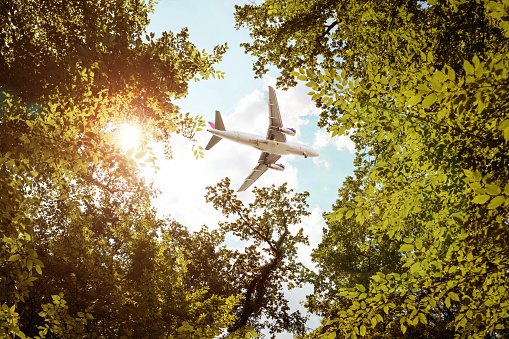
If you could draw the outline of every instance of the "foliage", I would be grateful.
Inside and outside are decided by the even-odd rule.
[[[122,219],[125,214],[135,213],[124,203],[130,194],[120,198],[124,191],[110,191],[117,186],[143,197],[144,186],[137,178],[137,168],[155,163],[155,156],[147,145],[150,139],[164,142],[170,157],[169,137],[173,133],[182,133],[191,140],[204,123],[200,118],[182,114],[171,100],[185,96],[189,80],[218,74],[212,66],[221,59],[226,47],[217,45],[212,54],[201,53],[190,43],[186,29],[177,34],[166,32],[156,40],[153,33],[143,37],[153,3],[134,0],[65,2],[9,0],[0,5],[0,207],[0,296],[0,336],[25,336],[20,328],[35,324],[20,323],[21,316],[27,318],[19,306],[32,300],[46,304],[44,328],[55,335],[67,336],[72,330],[77,336],[79,328],[90,335],[94,324],[86,309],[102,291],[91,291],[83,309],[76,309],[77,302],[67,299],[73,293],[65,293],[63,300],[57,287],[78,286],[83,281],[72,281],[81,273],[87,283],[94,281],[114,296],[118,284],[111,267],[122,262],[113,249],[128,240],[139,241],[130,244],[134,253],[148,245],[151,260],[160,261],[164,246],[147,237],[154,234],[155,226],[146,228],[135,237],[125,230],[134,224]],[[123,150],[116,141],[115,132],[124,123],[138,124],[143,129],[144,141],[138,149]],[[68,274],[49,293],[60,298],[48,299],[50,294],[37,295],[38,288],[42,289],[43,271],[59,274],[61,269]],[[213,303],[223,301],[203,298],[204,290],[182,295],[192,307],[208,300]],[[167,268],[159,262],[162,272],[147,277],[144,287],[161,278]],[[175,274],[154,296],[178,285]],[[100,197],[104,198],[105,211],[92,207]],[[109,306],[96,303],[94,307],[108,313]],[[104,274],[112,279],[110,284],[99,284]],[[117,205],[105,198],[108,194],[117,196]],[[120,234],[110,227],[125,226]],[[92,268],[92,262],[102,262],[104,266]],[[142,210],[147,211],[148,206],[141,204]],[[85,259],[90,260],[81,271]],[[56,251],[62,258],[53,257]],[[144,224],[143,217],[136,222]],[[77,234],[68,234],[71,229]]]
[[[505,0],[492,1],[438,0],[401,2],[377,1],[343,1],[283,2],[270,0],[258,5],[248,5],[237,9],[237,23],[251,28],[254,43],[245,45],[247,50],[259,58],[255,66],[260,76],[266,70],[261,66],[270,61],[283,69],[279,84],[292,85],[298,78],[313,90],[309,93],[324,109],[321,124],[331,130],[334,136],[351,131],[363,161],[358,166],[366,173],[362,178],[362,189],[351,204],[337,209],[328,216],[329,222],[346,222],[353,218],[361,226],[366,224],[375,244],[382,244],[386,238],[403,244],[399,249],[403,262],[403,272],[378,273],[371,276],[369,286],[360,285],[342,289],[339,295],[352,303],[329,318],[324,328],[329,333],[326,338],[372,336],[384,326],[396,336],[419,327],[436,328],[436,315],[449,314],[448,334],[457,337],[496,337],[504,334],[509,318],[509,301],[507,297],[509,184],[508,161],[509,121],[506,114],[508,107],[508,74],[509,2]]]
[[[327,227],[323,229],[324,233],[321,243],[314,249],[311,258],[317,265],[318,273],[310,272],[310,280],[314,285],[314,293],[306,298],[308,310],[322,316],[330,316],[331,312],[339,307],[337,303],[344,303],[349,301],[336,297],[342,288],[361,285],[367,288],[371,276],[379,271],[386,273],[403,271],[400,267],[401,256],[398,251],[400,243],[386,237],[381,241],[376,241],[373,234],[370,230],[370,222],[361,223],[351,217],[345,220],[326,220]],[[333,207],[333,211],[354,206],[356,197],[362,194],[362,182],[365,172],[357,170],[355,179],[348,176],[339,192],[339,198]],[[350,211],[348,215],[353,215],[354,211]]]
[[[235,217],[234,221],[220,223],[220,230],[225,233],[230,232],[241,240],[249,242],[242,251],[231,250],[228,256],[230,263],[228,273],[221,273],[221,281],[230,282],[235,294],[242,294],[243,298],[234,313],[237,318],[234,324],[227,329],[230,334],[243,333],[247,325],[259,329],[268,328],[273,339],[277,333],[285,331],[297,334],[304,334],[306,318],[297,311],[289,314],[290,308],[282,290],[283,285],[291,288],[301,285],[305,271],[304,266],[296,261],[297,244],[307,244],[307,237],[303,235],[303,228],[296,230],[292,226],[300,223],[302,216],[308,215],[306,199],[309,195],[308,192],[292,194],[285,184],[277,188],[273,185],[268,188],[254,188],[255,201],[245,207],[230,187],[230,181],[227,177],[214,187],[207,187],[206,201],[210,202],[228,218]],[[262,321],[262,316],[267,319]]]
[[[217,335],[234,321],[231,311],[238,300],[237,296],[222,297],[208,294],[208,287],[190,288],[184,280],[189,262],[184,256],[178,244],[179,238],[170,232],[172,221],[156,219],[154,210],[150,210],[150,196],[145,188],[111,184],[111,192],[98,192],[89,195],[83,194],[79,200],[45,199],[46,203],[39,218],[34,221],[36,231],[33,241],[40,259],[45,264],[44,275],[35,281],[31,293],[18,305],[23,333],[33,337],[44,336],[47,332],[59,337],[162,337],[211,338]],[[73,189],[81,190],[93,189],[93,185],[78,181]],[[47,219],[51,210],[55,217]],[[76,324],[81,316],[85,322]],[[46,301],[52,297],[53,304]],[[37,192],[44,197],[45,192]]]

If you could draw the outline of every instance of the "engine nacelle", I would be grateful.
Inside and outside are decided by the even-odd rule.
[[[279,131],[283,133],[288,135],[295,136],[296,132],[297,131],[293,128],[285,127],[282,127],[278,128]]]
[[[271,163],[267,165],[269,168],[279,171],[284,171],[285,167],[285,166],[281,164],[277,164]]]

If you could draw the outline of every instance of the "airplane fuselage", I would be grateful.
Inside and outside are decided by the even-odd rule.
[[[256,148],[258,150],[272,154],[285,155],[292,154],[307,157],[318,157],[319,153],[309,146],[292,142],[283,142],[272,140],[267,140],[265,137],[244,132],[212,129],[207,129],[207,131],[219,137]]]

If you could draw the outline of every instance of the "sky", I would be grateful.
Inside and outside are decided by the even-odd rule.
[[[286,167],[284,172],[269,170],[246,191],[238,193],[238,197],[247,204],[253,200],[252,187],[278,186],[285,182],[296,192],[308,191],[311,195],[308,199],[310,216],[303,218],[302,223],[295,227],[295,233],[301,226],[309,238],[310,246],[300,246],[299,257],[302,263],[309,268],[315,268],[310,259],[311,250],[319,244],[325,224],[322,214],[330,211],[337,198],[337,191],[346,177],[353,174],[354,144],[346,137],[331,138],[329,133],[317,127],[319,111],[306,93],[310,90],[302,84],[286,91],[274,87],[279,71],[272,66],[267,76],[255,80],[252,65],[255,57],[245,54],[239,43],[250,41],[249,33],[246,29],[235,30],[234,6],[244,2],[228,0],[213,1],[201,0],[188,1],[174,0],[161,0],[150,17],[151,22],[147,30],[159,36],[161,32],[170,30],[176,33],[186,26],[189,31],[189,40],[201,50],[211,51],[215,45],[227,43],[229,48],[222,60],[215,68],[226,73],[224,78],[189,83],[189,93],[186,98],[176,101],[182,112],[202,116],[208,121],[214,121],[215,109],[221,112],[226,129],[237,130],[266,136],[268,124],[268,85],[276,88],[276,94],[284,126],[296,128],[296,137],[287,136],[287,139],[312,146],[320,152],[320,158],[306,158],[294,156],[283,156],[279,161]],[[167,160],[160,158],[157,164],[160,168],[157,174],[147,174],[162,192],[154,203],[161,215],[168,215],[192,230],[198,230],[203,224],[212,229],[226,219],[209,204],[205,203],[206,186],[213,186],[228,176],[235,190],[239,187],[257,163],[261,151],[224,139],[204,154],[204,158],[196,160],[191,149],[192,145],[189,141],[179,136],[172,136],[173,159]],[[287,292],[291,307],[302,308],[298,303],[313,291],[311,286]],[[203,130],[195,136],[200,146],[205,147],[212,135]],[[318,319],[312,318],[307,324],[313,329],[319,325]],[[277,338],[292,338],[289,334],[283,334]],[[230,239],[232,247],[236,240]]]

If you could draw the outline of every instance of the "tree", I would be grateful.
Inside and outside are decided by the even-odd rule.
[[[326,330],[350,337],[363,336],[382,325],[405,334],[409,327],[422,326],[434,327],[433,314],[450,312],[450,327],[458,337],[496,337],[503,334],[508,322],[507,278],[507,220],[509,201],[509,181],[507,143],[509,139],[509,121],[505,113],[508,103],[508,1],[429,1],[390,2],[320,1],[303,3],[267,1],[259,5],[248,5],[237,9],[237,22],[252,29],[254,43],[245,46],[264,64],[270,60],[284,68],[278,82],[289,85],[295,83],[294,75],[312,89],[311,95],[324,109],[322,124],[332,131],[334,136],[350,131],[364,156],[359,168],[367,172],[362,181],[362,193],[354,199],[355,206],[344,206],[327,217],[332,221],[354,218],[361,226],[366,222],[377,244],[388,239],[405,242],[399,249],[406,270],[402,273],[378,273],[370,278],[369,289],[362,286],[343,290],[339,295],[351,300],[351,304],[329,320]]]
[[[371,276],[379,271],[386,273],[393,272],[401,272],[401,256],[398,250],[401,244],[387,237],[379,242],[374,239],[374,234],[370,231],[369,222],[361,224],[352,217],[345,220],[326,220],[326,225],[321,243],[313,251],[311,256],[318,269],[317,273],[311,272],[310,279],[314,286],[314,293],[307,297],[307,308],[318,315],[330,317],[330,313],[337,303],[342,301],[338,294],[343,287],[354,287],[358,284],[368,288]],[[339,191],[339,197],[332,209],[334,211],[347,207],[355,206],[355,197],[362,195],[362,182],[365,172],[357,170],[355,179],[348,176]]]
[[[151,139],[164,142],[170,157],[169,137],[173,133],[181,133],[191,139],[204,123],[200,118],[181,114],[171,100],[185,96],[190,79],[208,78],[212,74],[223,75],[212,67],[220,60],[227,47],[218,45],[211,54],[202,54],[189,42],[186,29],[176,35],[168,31],[156,40],[152,33],[142,40],[148,20],[147,15],[152,9],[152,2],[124,1],[37,2],[20,0],[2,2],[0,20],[0,188],[1,195],[0,228],[0,264],[1,280],[0,335],[22,335],[19,304],[32,297],[34,282],[41,277],[45,265],[36,250],[42,218],[50,225],[76,220],[66,213],[81,213],[80,208],[89,208],[85,203],[93,204],[97,191],[107,192],[112,181],[136,187],[138,166],[154,163],[154,156],[146,143]],[[122,123],[137,123],[144,128],[144,140],[139,148],[124,152],[116,140],[115,133]],[[56,291],[55,300],[45,305],[62,305],[57,314],[67,321],[82,319],[69,325],[79,327],[87,320],[84,312],[77,316],[71,302],[64,303]],[[103,215],[93,225],[98,229],[111,227],[116,206],[109,206],[108,215]],[[62,212],[44,208],[47,197],[37,193],[51,191],[51,198],[61,202]],[[85,223],[74,225],[78,231],[91,226]],[[54,335],[66,335],[53,325]],[[87,190],[76,188],[75,182],[83,183]],[[54,241],[68,239],[56,233]],[[106,230],[107,235],[111,237],[112,230]],[[85,242],[84,248],[92,246]],[[67,308],[71,315],[66,317]]]
[[[210,287],[205,285],[191,288],[185,281],[190,260],[184,256],[178,237],[168,231],[173,223],[169,220],[156,219],[156,210],[151,208],[150,201],[154,193],[141,182],[137,186],[111,181],[108,191],[96,192],[94,184],[77,182],[72,189],[86,191],[78,200],[52,198],[52,191],[37,192],[46,202],[34,224],[36,231],[32,240],[39,258],[45,265],[43,276],[33,282],[33,287],[24,301],[19,303],[20,324],[24,334],[32,337],[43,336],[48,332],[59,337],[157,337],[212,338],[218,335],[235,320],[231,312],[239,297],[235,295],[224,297],[208,293]]]
[[[306,306],[309,311],[323,317],[322,325],[311,332],[308,338],[317,338],[331,330],[329,320],[338,317],[342,310],[350,308],[353,304],[351,299],[339,294],[346,288],[356,288],[366,292],[369,288],[371,277],[378,272],[385,274],[403,274],[408,270],[403,266],[405,262],[398,250],[404,242],[393,239],[386,235],[377,239],[370,226],[374,221],[369,219],[361,224],[358,217],[353,219],[355,204],[355,197],[364,195],[362,183],[367,171],[355,170],[356,178],[347,177],[339,191],[339,198],[333,208],[333,213],[346,208],[350,211],[344,219],[334,220],[326,219],[327,226],[324,230],[324,235],[322,241],[312,253],[312,258],[317,264],[318,272],[311,274],[310,280],[314,285],[314,294],[307,296]],[[373,338],[440,338],[453,337],[456,332],[450,325],[454,320],[455,311],[444,307],[431,309],[426,316],[428,321],[434,326],[419,324],[411,327],[403,334],[398,327],[390,326],[391,319],[398,316],[392,312],[385,312],[381,309],[376,314],[383,319],[377,325],[366,329],[366,336]],[[355,163],[359,166],[362,157],[359,153]],[[370,314],[372,319],[375,314]]]
[[[223,222],[219,225],[222,232],[230,232],[241,240],[249,241],[242,252],[235,250],[230,250],[228,272],[220,272],[220,281],[229,282],[235,294],[240,294],[244,297],[234,311],[237,320],[227,329],[230,334],[242,333],[247,325],[259,329],[268,328],[273,339],[277,333],[287,331],[297,334],[304,334],[306,318],[297,311],[289,314],[290,309],[282,291],[283,286],[293,287],[300,286],[303,281],[305,270],[304,266],[296,261],[298,243],[307,244],[307,237],[303,235],[303,228],[292,230],[292,226],[300,223],[302,216],[308,215],[306,199],[309,195],[308,192],[292,194],[285,184],[277,188],[273,185],[269,188],[254,188],[255,200],[246,207],[236,196],[230,185],[230,180],[226,178],[214,187],[207,187],[206,201],[210,202],[228,218],[235,217],[235,221]],[[262,316],[268,319],[262,322]]]

